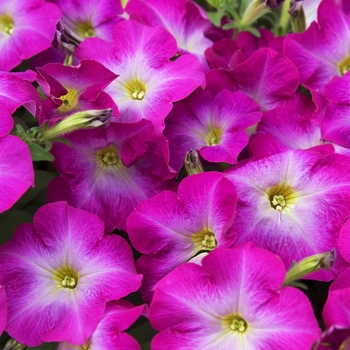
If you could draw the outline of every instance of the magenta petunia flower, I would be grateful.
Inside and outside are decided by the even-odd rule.
[[[86,0],[82,1],[68,0],[51,0],[61,9],[63,17],[62,22],[66,26],[82,41],[87,38],[92,37],[98,37],[108,41],[112,41],[112,32],[115,24],[122,20],[120,16],[123,11],[121,4],[119,0]]]
[[[350,301],[349,297],[350,289],[350,269],[348,269],[338,277],[331,285],[328,293],[328,297],[324,307],[322,315],[325,324],[328,328],[332,326],[337,326],[343,328],[350,328]]]
[[[177,103],[165,120],[166,128],[165,126],[164,134],[169,141],[170,153],[170,165],[177,171],[181,168],[186,153],[191,149],[197,149],[203,158],[211,162],[226,162],[230,164],[237,163],[237,156],[248,143],[248,135],[244,129],[254,125],[260,121],[261,117],[260,107],[250,98],[242,93],[231,93],[227,90],[223,90],[216,94],[211,90],[207,90],[198,89],[188,100]]]
[[[104,220],[107,232],[112,232],[114,228],[125,229],[125,221],[131,212],[139,202],[155,195],[164,190],[174,187],[175,182],[168,180],[175,176],[175,172],[168,166],[168,151],[167,142],[164,136],[156,134],[150,121],[143,120],[137,123],[129,123],[125,124],[113,123],[106,129],[83,130],[72,133],[65,137],[72,142],[72,148],[62,143],[54,145],[52,152],[55,157],[54,165],[61,176],[51,181],[48,190],[48,201],[66,200],[72,205],[92,212],[100,216]]]
[[[267,111],[274,108],[284,100],[294,94],[299,84],[299,76],[297,68],[289,58],[277,52],[270,48],[261,48],[253,53],[251,57],[238,66],[231,70],[212,70],[207,74],[207,78],[212,86],[216,85],[218,90],[224,88],[234,92],[243,92],[249,96],[260,105],[262,111]],[[251,71],[251,75],[246,73]]]
[[[300,82],[308,88],[323,91],[325,84],[329,82],[334,76],[339,76],[344,74],[349,70],[350,64],[350,45],[349,41],[350,29],[350,18],[342,11],[341,6],[337,4],[335,0],[323,0],[318,7],[317,23],[313,22],[307,30],[300,34],[295,33],[287,35],[284,44],[284,51],[287,56],[291,58],[298,69],[300,74]]]
[[[57,350],[78,350],[85,349],[94,350],[111,349],[109,350],[117,349],[140,350],[140,346],[135,339],[124,331],[130,327],[142,314],[146,306],[145,304],[137,306],[132,305],[130,302],[123,300],[113,301],[108,303],[103,317],[93,334],[84,345],[77,346],[67,343],[60,343]]]
[[[12,115],[20,106],[24,106],[33,116],[38,116],[41,105],[41,100],[39,95],[35,88],[28,81],[24,80],[19,76],[15,73],[0,72],[0,84],[1,88],[0,93],[0,108],[5,110]],[[25,73],[21,76],[28,78],[32,75],[30,72],[27,74]],[[8,120],[8,117],[4,117]],[[8,122],[6,122],[8,126],[9,128]],[[13,125],[12,121],[10,125]]]
[[[78,111],[89,110],[95,110],[113,108],[114,114],[118,114],[117,107],[109,95],[102,91],[105,87],[118,77],[117,76],[97,62],[88,60],[82,60],[79,65],[75,67],[65,66],[59,63],[48,64],[43,67],[37,68],[38,74],[37,81],[44,93],[48,98],[43,103],[42,112],[40,118],[42,122],[48,119],[52,119],[56,120],[74,113]]]
[[[226,175],[236,186],[238,195],[237,214],[233,228],[237,235],[237,243],[251,242],[280,256],[288,269],[294,261],[299,261],[308,256],[328,251],[337,246],[337,240],[341,226],[349,214],[350,202],[350,165],[348,157],[337,154],[328,154],[330,145],[316,147],[313,151],[294,150],[277,154],[257,161],[249,162],[244,165],[227,171]],[[341,268],[341,259],[337,259],[332,271],[319,271],[313,277],[317,279],[328,280],[334,278]]]
[[[49,3],[44,0],[2,0],[0,3],[0,48],[1,52],[0,63],[0,70],[8,71],[20,64],[22,60],[27,59],[44,50],[50,47],[55,31],[56,22],[60,19],[61,13],[55,4]]]
[[[186,177],[180,184],[177,193],[165,191],[152,198],[138,204],[127,220],[127,231],[134,247],[140,252],[144,254],[137,262],[137,270],[144,275],[141,294],[148,303],[152,297],[154,285],[163,277],[177,266],[184,263],[202,251],[208,252],[217,247],[228,247],[234,243],[235,235],[226,234],[234,220],[237,197],[235,189],[229,180],[225,179],[221,173],[209,172]]]
[[[281,288],[286,272],[283,263],[273,254],[248,244],[229,249],[216,249],[203,259],[201,266],[191,263],[180,266],[165,277],[156,285],[154,297],[150,306],[150,321],[153,327],[160,331],[152,341],[152,349],[156,350],[166,348],[179,349],[218,349],[222,350],[237,349],[310,349],[312,345],[320,336],[320,331],[310,303],[302,292],[292,287]]]
[[[32,158],[28,146],[18,137],[11,135],[7,135],[0,138],[0,213],[5,211],[12,207],[30,186],[34,187],[34,172]]]
[[[94,214],[68,206],[64,201],[42,206],[34,216],[34,224],[22,224],[16,231],[12,239],[0,248],[0,283],[6,286],[8,301],[8,320],[5,330],[18,341],[29,346],[36,346],[43,342],[65,341],[74,344],[84,344],[96,328],[105,311],[106,302],[119,299],[138,289],[141,282],[141,276],[136,273],[131,249],[123,238],[117,235],[104,236],[104,226],[102,221]]]
[[[135,21],[130,20],[120,22],[115,26],[113,32],[114,40],[112,45],[98,38],[91,38],[82,42],[75,52],[79,59],[94,59],[119,76],[116,80],[109,85],[105,90],[114,100],[118,106],[120,113],[120,122],[137,122],[144,118],[152,121],[157,131],[162,131],[164,127],[164,118],[170,112],[173,102],[180,100],[187,96],[199,86],[205,86],[205,77],[198,59],[192,55],[182,55],[174,61],[169,60],[177,54],[177,46],[174,37],[160,26],[151,27],[145,26]]]
[[[130,15],[130,19],[135,20],[146,25],[154,26],[157,25],[161,26],[171,33],[176,39],[180,54],[189,53],[195,54],[202,64],[203,70],[208,71],[209,67],[203,52],[212,45],[212,41],[205,36],[205,32],[213,27],[206,14],[201,7],[194,2],[189,0],[156,0],[152,1],[136,0],[128,0],[125,11]]]
[[[0,285],[0,335],[1,335],[5,328],[7,320],[7,301],[5,287]]]
[[[350,327],[346,328],[338,326],[332,326],[323,334],[322,338],[318,343],[318,345],[314,348],[317,350],[330,350],[334,349],[343,350],[348,350],[350,346]]]

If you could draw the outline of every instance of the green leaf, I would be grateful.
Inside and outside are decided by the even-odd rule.
[[[57,137],[59,138],[55,138],[50,141],[53,142],[58,142],[63,143],[69,146],[70,147],[72,147],[72,145],[71,141],[67,139],[62,137]]]
[[[34,143],[32,144],[30,144],[29,147],[33,162],[34,161],[53,161],[54,159],[53,155],[48,152],[40,146]]]
[[[293,286],[304,290],[308,290],[308,287],[304,284],[300,282],[294,281],[290,283],[289,286]]]
[[[225,30],[229,29],[236,28],[237,28],[237,22],[230,22],[226,24],[221,28]]]
[[[221,20],[224,14],[221,12],[208,12],[208,17],[211,22],[217,27],[220,27],[221,25]]]
[[[254,27],[248,27],[243,29],[245,30],[243,31],[247,31],[249,32],[258,38],[262,37],[261,36],[260,32]]]

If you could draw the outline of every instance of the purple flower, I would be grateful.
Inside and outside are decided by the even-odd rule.
[[[50,47],[55,30],[56,23],[59,19],[61,14],[57,6],[44,0],[27,0],[24,2],[21,0],[2,0],[0,4],[0,48],[1,52],[0,61],[0,70],[8,71],[15,67],[25,59],[27,59],[44,50]]]
[[[226,162],[230,164],[237,163],[237,156],[248,143],[248,136],[245,129],[259,122],[261,117],[260,107],[250,98],[242,93],[231,93],[227,90],[222,90],[217,94],[209,88],[205,90],[199,89],[185,102],[182,101],[176,104],[165,120],[166,126],[164,134],[169,141],[170,153],[170,165],[176,170],[181,169],[186,152],[193,148],[199,151],[200,155],[205,159],[212,162]]]
[[[284,51],[287,56],[291,58],[298,69],[300,74],[300,82],[308,88],[323,91],[325,84],[329,82],[334,76],[339,76],[344,74],[349,70],[350,64],[350,45],[348,40],[350,31],[350,19],[342,10],[340,6],[333,0],[325,0],[320,3],[318,10],[318,23],[313,22],[307,30],[300,34],[288,34],[284,42]]]
[[[122,300],[109,302],[106,306],[105,314],[92,335],[85,344],[75,346],[68,343],[60,343],[57,350],[74,350],[89,349],[93,350],[106,349],[116,349],[139,350],[140,347],[135,339],[125,332],[141,315],[144,311],[146,307],[145,303],[136,307],[129,302]]]
[[[7,320],[7,303],[6,292],[5,287],[0,285],[0,336],[5,328]]]
[[[84,344],[94,331],[103,315],[107,301],[119,299],[138,289],[142,278],[136,274],[131,250],[126,241],[117,235],[103,236],[104,230],[103,222],[95,215],[82,210],[73,208],[62,201],[42,206],[34,216],[34,224],[22,224],[16,231],[12,239],[0,248],[0,266],[1,270],[0,283],[6,286],[8,301],[8,318],[5,330],[18,341],[29,346],[36,346],[44,342],[65,341],[74,344]]]
[[[310,303],[303,293],[292,287],[281,288],[286,272],[283,263],[274,254],[248,244],[229,249],[217,249],[203,258],[201,267],[191,262],[180,266],[165,277],[156,285],[154,297],[150,306],[150,322],[159,332],[152,341],[152,349],[156,350],[166,348],[179,349],[310,349],[312,345],[320,336],[320,331]]]
[[[205,37],[205,32],[213,27],[206,14],[195,2],[188,0],[156,0],[152,1],[134,0],[128,0],[125,11],[130,15],[130,19],[135,20],[143,24],[152,26],[159,25],[169,31],[176,39],[180,54],[189,53],[195,54],[202,64],[204,70],[207,71],[209,70],[208,64],[204,55],[204,51],[212,45],[212,41]]]
[[[145,120],[135,123],[113,123],[106,129],[83,130],[74,132],[65,136],[72,142],[72,147],[62,144],[55,144],[52,150],[55,160],[53,164],[62,176],[51,181],[48,191],[48,201],[67,200],[70,205],[90,211],[98,215],[104,220],[107,232],[112,232],[114,228],[125,229],[125,221],[131,212],[139,202],[155,195],[164,190],[174,187],[174,183],[168,180],[176,175],[168,165],[168,151],[165,136],[155,134],[152,122]]]
[[[198,87],[205,85],[205,76],[197,58],[192,55],[182,55],[174,61],[169,60],[177,53],[176,39],[164,29],[158,26],[152,28],[131,20],[119,22],[114,28],[113,34],[114,40],[112,45],[98,38],[91,38],[83,42],[75,52],[79,59],[94,59],[119,76],[114,82],[108,86],[105,90],[115,101],[119,109],[121,122],[135,122],[145,119],[151,120],[159,133],[164,127],[164,118],[170,112],[173,102],[180,100],[187,96]]]
[[[218,247],[228,247],[234,243],[235,235],[226,233],[234,221],[237,196],[234,186],[220,173],[208,172],[187,177],[180,183],[177,194],[169,191],[165,191],[152,198],[138,204],[127,220],[127,231],[134,247],[140,252],[144,254],[137,262],[137,270],[144,275],[141,292],[144,299],[149,302],[152,296],[154,285],[163,277],[177,266],[184,263],[202,251],[208,252]]]
[[[244,165],[228,170],[226,174],[236,187],[238,195],[237,214],[233,228],[237,235],[237,243],[252,242],[260,247],[267,249],[280,256],[288,269],[294,261],[299,261],[308,256],[329,251],[337,246],[337,240],[341,226],[349,214],[350,202],[350,165],[348,157],[336,154],[328,154],[330,146],[320,146],[310,151],[294,150],[281,153],[255,161],[248,162]],[[340,263],[342,259],[337,259],[333,269],[327,272],[321,271],[312,276],[316,279],[327,280],[333,279],[343,268]]]
[[[109,95],[102,91],[107,85],[117,78],[117,76],[97,62],[88,60],[84,60],[77,66],[73,67],[69,66],[65,66],[59,63],[52,63],[36,69],[39,73],[37,80],[44,93],[48,98],[43,103],[42,113],[40,114],[41,123],[48,119],[59,119],[79,111],[113,108],[115,114],[118,114],[118,110],[115,104]]]

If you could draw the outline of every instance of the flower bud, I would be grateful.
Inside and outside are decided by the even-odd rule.
[[[26,349],[26,346],[16,341],[15,339],[11,338],[6,344],[3,350],[22,350]]]
[[[313,255],[304,259],[297,263],[287,272],[286,277],[283,284],[284,286],[289,285],[294,281],[299,279],[311,273],[319,271],[322,268],[327,271],[331,269],[334,263],[335,259],[335,251],[333,248],[331,251],[324,253]]]
[[[67,54],[72,55],[74,52],[76,48],[82,41],[82,39],[73,31],[64,24],[61,18],[56,25],[56,31],[54,39],[52,43],[53,46],[63,52]]]
[[[196,150],[192,149],[186,153],[184,160],[184,166],[187,174],[190,175],[196,174],[204,172],[204,170],[200,160],[199,154]]]
[[[80,129],[84,129],[100,127],[108,127],[111,118],[114,111],[110,108],[103,110],[90,110],[78,112],[63,119],[56,124],[51,128],[44,130],[44,139],[48,140],[56,138],[73,131]]]

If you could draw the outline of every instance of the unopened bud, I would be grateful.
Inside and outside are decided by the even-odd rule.
[[[44,140],[50,140],[59,137],[76,130],[82,129],[86,129],[100,127],[108,127],[111,118],[113,113],[113,109],[109,108],[104,110],[90,110],[78,112],[63,119],[56,124],[51,128],[44,130]]]
[[[247,7],[244,12],[243,16],[239,22],[239,27],[242,31],[243,30],[248,27],[259,18],[268,12],[269,12],[269,7],[265,1],[263,0],[253,0],[251,1],[250,1]]]
[[[311,273],[318,272],[321,268],[327,271],[331,269],[334,264],[335,258],[335,251],[333,248],[331,251],[324,253],[314,255],[306,258],[297,263],[287,272],[286,277],[283,284],[284,286],[289,285],[293,282]]]
[[[16,341],[15,339],[11,338],[6,344],[3,350],[22,350],[26,349],[26,345],[24,345]]]
[[[187,175],[191,175],[200,173],[204,172],[204,170],[202,164],[200,160],[199,154],[196,150],[192,149],[186,153],[184,160],[184,165]]]
[[[288,12],[291,16],[291,21],[294,33],[295,32],[300,33],[304,32],[306,28],[306,24],[305,15],[303,7],[303,0],[292,0],[291,2],[291,6]]]
[[[76,33],[63,23],[62,17],[56,25],[56,30],[54,39],[52,43],[53,46],[63,52],[67,54],[72,55],[74,52],[76,48],[82,41],[82,40]]]

